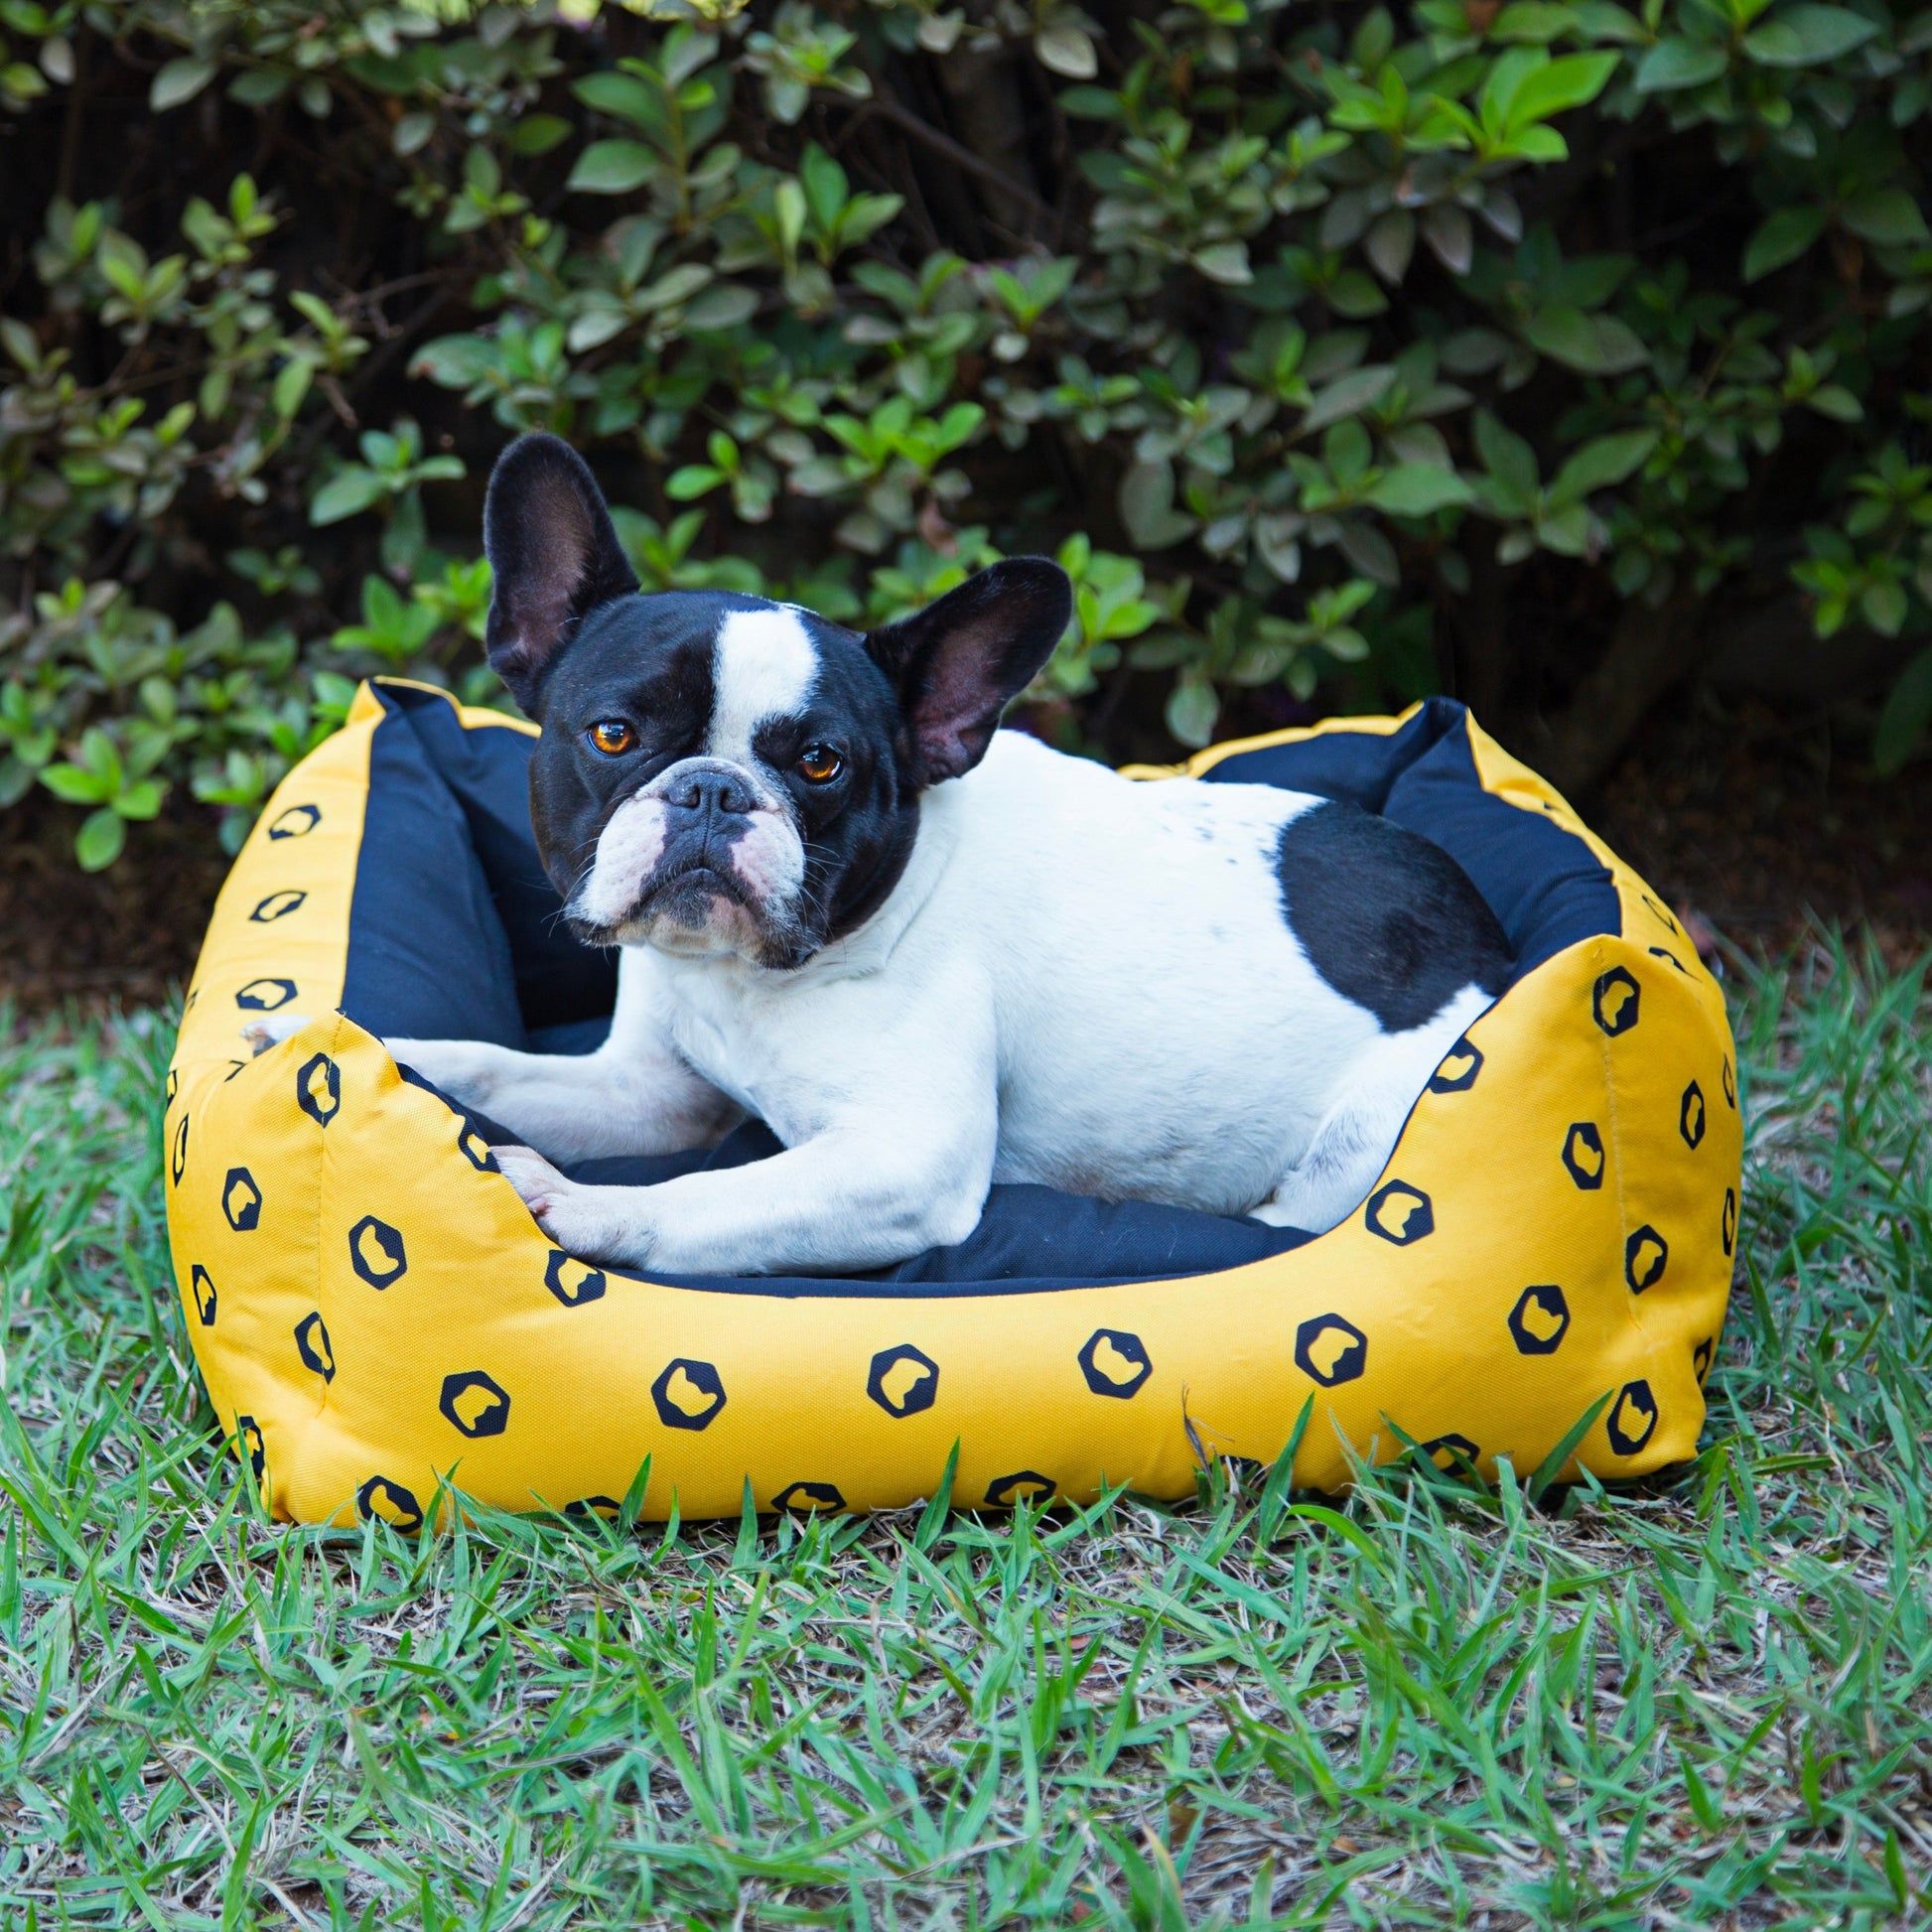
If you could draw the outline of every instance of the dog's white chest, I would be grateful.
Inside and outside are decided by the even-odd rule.
[[[663,973],[667,983],[662,1012],[672,1045],[696,1072],[747,1111],[764,1118],[783,1139],[785,1130],[771,1116],[791,1082],[782,1043],[784,1030],[756,1013],[747,1013],[747,1002],[732,989],[712,983],[708,974],[673,968]]]
[[[896,1051],[909,1061],[932,1049],[905,1036],[903,992],[888,978],[876,985],[815,980],[804,974],[780,975],[719,962],[685,963],[643,953],[636,966],[660,976],[662,1024],[676,1052],[703,1078],[766,1125],[789,1147],[811,1137],[849,1112],[895,1107],[899,1083],[893,1078]]]

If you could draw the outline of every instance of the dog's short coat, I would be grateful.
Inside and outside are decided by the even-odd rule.
[[[542,731],[530,771],[538,847],[580,937],[623,948],[610,1038],[590,1056],[543,1056],[468,1041],[389,1040],[394,1056],[531,1144],[496,1149],[497,1163],[550,1235],[573,1254],[645,1270],[728,1274],[859,1271],[965,1238],[998,1179],[1326,1229],[1365,1197],[1433,1068],[1507,981],[1506,937],[1466,876],[1435,845],[1354,807],[1266,786],[1132,781],[996,725],[1052,651],[1070,613],[1064,574],[1038,558],[996,564],[913,617],[864,637],[796,607],[723,593],[639,595],[591,473],[567,446],[540,434],[512,444],[490,480],[484,536],[494,573],[488,655]],[[580,1185],[550,1164],[710,1146],[748,1114],[766,1121],[786,1150],[769,1160],[640,1187]]]

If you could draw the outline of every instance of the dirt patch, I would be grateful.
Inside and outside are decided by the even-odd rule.
[[[1730,712],[1706,699],[1689,703],[1656,720],[1587,810],[1593,824],[1675,905],[1750,952],[1777,951],[1812,922],[1870,923],[1893,964],[1918,955],[1932,939],[1932,760],[1922,759],[1891,781],[1871,776],[1863,745],[1814,713],[1798,719],[1763,706]],[[25,1013],[44,1012],[74,998],[90,1006],[156,1004],[188,981],[226,863],[204,820],[164,823],[136,840],[130,853],[100,876],[81,875],[68,856],[68,820],[32,801],[0,816],[0,996]]]
[[[1932,760],[1920,759],[1889,780],[1871,774],[1863,732],[1852,736],[1816,714],[1797,718],[1764,706],[1725,710],[1714,700],[1692,701],[1672,716],[1657,718],[1590,807],[1591,824],[1673,903],[1749,952],[1777,952],[1812,924],[1870,925],[1894,967],[1923,954],[1932,935]]]
[[[214,898],[229,865],[205,822],[165,822],[138,830],[127,854],[100,875],[81,874],[70,855],[71,819],[31,800],[0,816],[0,1002],[11,1002],[24,1014],[44,1012],[75,999],[89,1007],[159,1005],[191,975]]]

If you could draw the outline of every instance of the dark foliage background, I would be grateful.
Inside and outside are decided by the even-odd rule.
[[[1866,696],[1878,768],[1902,764],[1932,712],[1932,477],[1916,441],[1928,412],[1932,241],[1922,211],[1932,13],[1797,0],[1422,0],[1412,8],[1202,0],[1175,7],[784,2],[713,21],[506,6],[0,4],[0,799],[27,836],[72,837],[83,867],[111,866],[133,825],[183,857],[217,827],[232,848],[281,770],[340,719],[355,675],[394,668],[496,702],[476,642],[488,593],[476,530],[488,461],[511,431],[545,425],[577,440],[606,479],[645,585],[724,583],[783,593],[858,623],[912,607],[997,553],[1056,549],[1080,582],[1079,618],[1032,698],[1034,723],[1076,750],[1155,758],[1233,733],[1449,689],[1567,788],[1591,789],[1661,698],[1691,676],[1824,649],[1826,701]]]

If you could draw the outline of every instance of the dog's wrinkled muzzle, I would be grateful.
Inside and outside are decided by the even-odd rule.
[[[803,876],[803,848],[786,806],[740,765],[714,758],[692,758],[673,765],[614,812],[599,839],[595,862],[568,909],[573,928],[594,944],[646,939],[683,952],[690,941],[677,935],[711,935],[728,949],[763,959],[789,959],[796,949],[794,898]]]
[[[720,759],[689,759],[662,775],[650,789],[664,810],[664,842],[654,881],[645,881],[646,888],[672,883],[696,871],[708,871],[727,881],[735,881],[732,851],[752,831],[752,816],[759,800],[743,770]],[[733,897],[746,896],[732,886],[727,886]]]

